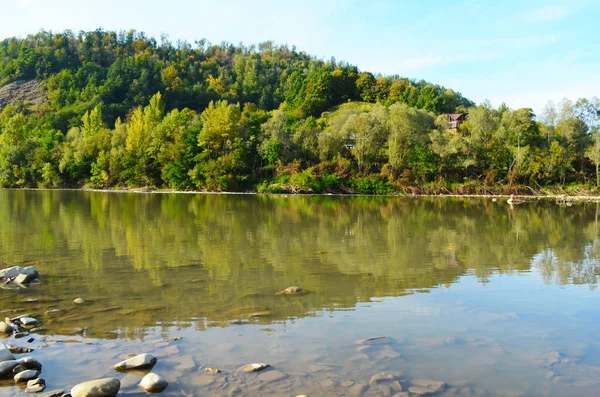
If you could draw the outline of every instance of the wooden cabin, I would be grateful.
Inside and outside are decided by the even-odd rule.
[[[448,114],[448,127],[446,128],[452,132],[458,132],[459,128],[462,123],[466,121],[466,116],[468,116],[464,113],[457,113],[453,114]]]

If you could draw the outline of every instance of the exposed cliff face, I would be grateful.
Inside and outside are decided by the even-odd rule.
[[[19,102],[23,102],[26,108],[34,111],[47,102],[47,97],[46,93],[42,88],[42,80],[17,80],[17,81],[1,86],[0,87],[0,111],[8,104],[15,104]]]

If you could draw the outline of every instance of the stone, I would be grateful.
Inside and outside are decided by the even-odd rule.
[[[22,325],[27,327],[28,326],[33,326],[38,324],[40,322],[36,319],[31,317],[26,317],[19,319]]]
[[[13,374],[13,370],[18,364],[19,366],[19,361],[17,360],[9,360],[1,362],[0,363],[0,377],[3,378],[7,377],[9,375]]]
[[[3,321],[1,322],[0,323],[0,334],[9,334],[13,333],[13,328],[5,322]]]
[[[271,371],[267,371],[261,372],[261,374],[257,376],[259,380],[265,383],[269,383],[278,381],[284,379],[288,377],[288,375],[280,371],[276,370],[269,370]]]
[[[13,368],[13,374],[17,374],[24,371],[28,370],[28,369],[25,365],[21,364],[19,364]]]
[[[20,273],[21,274],[29,275],[30,276],[34,276],[34,278],[38,278],[39,277],[39,273],[38,272],[35,268],[34,266],[28,266],[30,267],[23,268]]]
[[[168,386],[168,382],[161,376],[152,372],[145,375],[142,379],[139,385],[144,391],[151,393],[157,393],[161,392]]]
[[[278,293],[280,295],[284,295],[301,294],[306,292],[304,289],[298,286],[291,286]]]
[[[212,374],[216,374],[221,373],[221,370],[217,368],[216,368],[206,367],[208,368],[204,368],[204,372],[207,373]]]
[[[39,374],[38,370],[29,369],[31,370],[27,370],[17,373],[14,377],[15,382],[24,382],[37,378]]]
[[[79,297],[79,298],[74,299],[73,303],[76,304],[82,304],[86,301],[84,299]]]
[[[409,392],[419,395],[426,395],[436,393],[444,390],[445,386],[444,382],[437,381],[426,379],[416,379],[411,381],[412,386],[409,388]]]
[[[42,368],[42,364],[39,361],[32,357],[24,357],[20,359],[19,358],[18,363],[24,365],[27,369],[31,369],[40,370],[40,372]]]
[[[359,340],[355,342],[355,344],[362,345],[378,345],[387,344],[391,343],[391,339],[385,336],[375,336],[377,337],[372,337]]]
[[[0,278],[6,279],[7,278],[12,278],[16,277],[23,272],[24,268],[20,266],[12,266],[14,267],[7,268],[0,270]]]
[[[269,364],[263,363],[255,363],[251,364],[248,364],[239,369],[242,372],[247,372],[245,373],[256,372],[261,371],[270,366]]]
[[[38,379],[34,379],[27,382],[27,386],[25,390],[28,393],[38,393],[44,391],[46,386],[45,385],[45,380],[42,378],[36,378]]]
[[[41,395],[39,396],[41,397],[60,397],[64,395],[64,390],[54,390]]]
[[[115,378],[103,378],[85,382],[78,384],[72,388],[70,393],[72,397],[111,397],[116,396],[120,388],[120,381]]]
[[[358,384],[356,384],[349,388],[349,391],[350,395],[358,397],[358,396],[362,396],[365,391],[367,388],[367,386],[366,385],[357,383]]]
[[[27,274],[22,274],[24,273],[20,274],[15,278],[14,282],[18,284],[27,284],[31,282],[35,279],[35,276]]]
[[[401,376],[401,374],[397,372],[382,372],[372,376],[369,382],[370,385],[379,384],[383,383],[390,382],[398,381]]]
[[[15,360],[15,358],[10,350],[6,345],[2,344],[0,344],[0,362],[6,361]]]
[[[118,371],[145,368],[154,366],[158,359],[150,354],[146,353],[145,354],[141,354],[131,358],[118,363],[114,365],[114,369]]]

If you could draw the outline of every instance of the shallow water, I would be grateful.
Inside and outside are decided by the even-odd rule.
[[[117,374],[111,366],[134,353],[152,352],[159,360],[153,370],[171,382],[164,396],[297,396],[390,396],[409,389],[420,377],[447,383],[437,396],[600,396],[600,300],[596,288],[600,271],[600,207],[594,202],[561,207],[550,201],[534,201],[510,208],[505,203],[482,199],[156,194],[0,190],[0,266],[33,265],[41,272],[41,282],[28,289],[0,289],[0,310],[10,317],[29,312],[41,321],[45,331],[32,335],[36,341],[8,338],[8,343],[37,349],[30,355],[42,362],[48,390],[65,389],[90,379],[113,375],[122,380],[122,395],[145,395],[137,386],[141,373]],[[246,375],[235,370],[254,361],[271,364],[271,369]],[[300,296],[276,296],[276,292],[297,284],[311,292]],[[399,381],[368,385],[373,374],[393,372]],[[25,394],[9,381],[0,383],[0,396]],[[217,375],[204,375],[203,367],[219,367],[223,372]],[[358,340],[377,336],[388,338],[360,344]],[[86,304],[73,305],[75,297],[84,297]]]

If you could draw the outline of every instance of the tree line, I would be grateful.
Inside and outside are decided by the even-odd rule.
[[[164,35],[159,43],[140,32],[41,32],[22,39],[12,38],[0,41],[0,84],[35,79],[43,81],[48,102],[34,109],[26,103],[11,103],[0,112],[0,185],[6,187],[138,187],[209,190],[257,190],[263,192],[340,192],[387,193],[425,186],[456,187],[486,191],[508,187],[574,185],[595,188],[600,178],[599,100],[595,98],[549,104],[538,118],[531,109],[494,108],[488,102],[476,105],[453,90],[429,83],[393,76],[377,76],[337,60],[322,61],[296,49],[267,42],[255,46],[213,45],[205,41],[172,43]],[[457,129],[448,129],[448,113],[466,113],[468,119]]]

